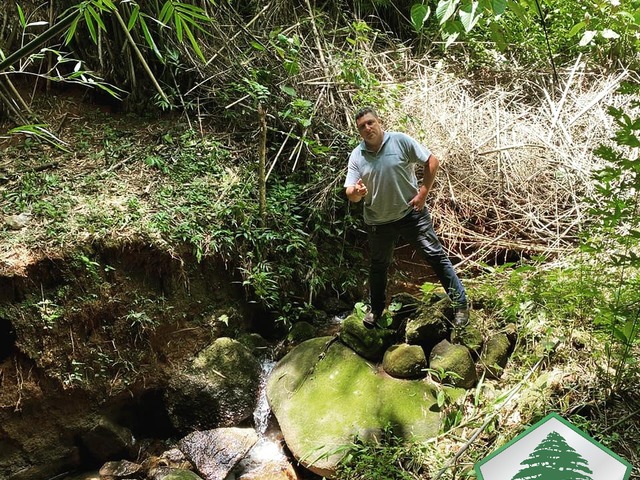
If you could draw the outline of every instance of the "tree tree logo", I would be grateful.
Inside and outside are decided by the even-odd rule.
[[[556,414],[551,414],[524,432],[506,445],[474,466],[479,480],[628,480],[632,467],[629,463]]]

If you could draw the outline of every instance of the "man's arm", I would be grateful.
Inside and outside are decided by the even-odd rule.
[[[426,198],[433,185],[437,171],[439,167],[439,162],[438,158],[431,154],[423,168],[423,175],[422,184],[419,189],[417,195],[408,203],[417,211],[422,211],[425,205]]]

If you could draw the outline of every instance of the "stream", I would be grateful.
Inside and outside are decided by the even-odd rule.
[[[269,407],[266,394],[266,385],[270,374],[277,362],[270,358],[263,358],[261,362],[261,373],[258,400],[253,415],[254,428],[258,434],[259,440],[252,448],[247,456],[238,465],[234,471],[239,473],[232,473],[224,480],[234,480],[243,473],[247,473],[258,465],[273,462],[286,462],[288,457],[284,450],[280,431]],[[46,480],[100,480],[100,475],[95,469],[90,471],[61,474]],[[308,471],[298,470],[298,480],[315,480],[321,478]]]

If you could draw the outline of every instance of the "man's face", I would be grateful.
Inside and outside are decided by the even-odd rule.
[[[366,114],[357,119],[357,128],[361,137],[362,137],[368,147],[377,150],[381,145],[383,137],[383,130],[379,120],[376,116],[371,113],[366,113]]]

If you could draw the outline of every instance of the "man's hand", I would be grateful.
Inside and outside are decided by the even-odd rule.
[[[349,200],[355,203],[359,202],[367,195],[368,191],[367,187],[360,178],[355,185],[348,186],[346,189],[346,194]]]
[[[416,195],[413,199],[409,201],[409,205],[417,212],[421,212],[424,209],[426,201],[427,193],[425,188],[420,188]]]
[[[362,179],[359,179],[356,184],[353,192],[361,197],[365,197],[368,192],[368,190],[366,186],[362,181]]]

